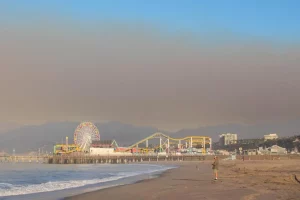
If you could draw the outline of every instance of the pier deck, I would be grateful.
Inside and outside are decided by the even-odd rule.
[[[104,163],[111,164],[123,164],[141,162],[147,162],[170,161],[196,161],[213,160],[214,155],[170,155],[166,156],[166,155],[161,156],[153,155],[144,155],[122,156],[96,156],[84,155],[78,156],[60,155],[60,156],[57,155],[53,156],[0,156],[0,163],[12,163],[10,162],[19,163],[34,163],[57,164],[106,164]],[[300,159],[300,155],[249,155],[244,157],[244,161],[251,160],[277,160],[296,159]],[[225,155],[218,155],[220,159],[231,159],[231,156]],[[242,160],[244,156],[236,156],[235,159]]]

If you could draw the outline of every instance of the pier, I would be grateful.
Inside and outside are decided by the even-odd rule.
[[[175,161],[199,161],[207,159],[206,156],[150,156],[144,155],[146,156],[54,156],[48,159],[48,163],[51,164],[119,164],[138,163],[144,162]]]
[[[3,163],[48,163],[50,156],[0,156],[0,164]]]
[[[206,161],[204,160],[212,161],[214,156],[215,155],[165,155],[161,156],[153,155],[144,155],[122,156],[97,156],[85,155],[79,156],[57,155],[52,156],[0,156],[0,163],[33,163],[56,164],[126,164],[131,163],[154,162],[173,162],[196,161]],[[300,155],[252,155],[250,156],[244,156],[244,161],[251,160],[281,160],[300,159]],[[231,156],[225,155],[217,155],[222,160],[230,160]],[[243,160],[243,156],[235,156],[235,160]]]
[[[212,160],[213,156],[186,155],[182,156],[167,156],[147,155],[125,156],[95,156],[87,155],[79,156],[57,155],[52,156],[4,156],[0,157],[0,163],[34,163],[57,164],[123,164],[134,163],[147,162],[170,161],[202,161],[207,159]]]

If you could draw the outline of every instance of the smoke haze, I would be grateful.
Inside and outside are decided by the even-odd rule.
[[[296,120],[300,118],[300,66],[300,50],[299,45],[281,44],[240,36],[235,37],[221,32],[212,36],[204,34],[197,37],[193,34],[167,33],[155,28],[120,23],[100,24],[95,25],[71,24],[51,20],[46,23],[35,23],[24,25],[13,24],[1,26],[0,33],[0,89],[2,94],[0,101],[0,121],[22,124],[39,124],[49,121],[71,121],[92,120],[97,122],[108,121],[118,121],[138,125],[151,126],[173,131],[183,128],[193,128],[231,123],[240,124],[250,124],[270,122]]]

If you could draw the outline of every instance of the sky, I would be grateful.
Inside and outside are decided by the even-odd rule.
[[[0,100],[0,122],[12,124],[38,124],[50,121],[80,121],[91,120],[97,122],[112,121],[151,126],[167,130],[175,130],[233,123],[240,124],[252,124],[300,119],[300,78],[300,24],[299,1],[215,1],[120,1],[52,1],[46,2],[29,0],[21,2],[0,1],[0,90],[2,94]]]

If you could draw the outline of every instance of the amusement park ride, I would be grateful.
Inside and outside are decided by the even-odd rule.
[[[173,138],[164,134],[160,132],[157,132],[146,138],[128,147],[122,148],[116,148],[114,152],[124,152],[139,153],[162,152],[170,153],[171,148],[174,150],[179,151],[185,149],[191,149],[199,147],[201,148],[201,153],[206,153],[206,148],[208,145],[211,150],[212,142],[211,137],[201,136],[190,136],[182,138]],[[91,146],[93,141],[100,141],[100,136],[99,131],[93,123],[89,122],[82,122],[76,129],[74,133],[74,144],[68,144],[68,136],[66,139],[66,144],[58,144],[54,146],[54,154],[68,154],[76,152],[81,152],[85,153],[89,152]],[[149,144],[149,140],[153,139],[159,139],[159,144],[154,146]]]
[[[68,144],[68,137],[66,137],[66,144],[58,144],[54,146],[54,154],[67,154],[75,152],[89,152],[90,144],[91,146],[92,141],[98,141],[100,140],[100,136],[99,131],[95,125],[93,123],[89,122],[83,122],[77,127],[74,133],[74,144]]]
[[[186,149],[201,146],[202,152],[202,153],[206,153],[206,146],[210,145],[209,146],[210,150],[211,148],[212,141],[210,137],[202,136],[189,136],[182,138],[173,138],[162,133],[158,132],[128,147],[128,149],[139,148],[140,143],[141,144],[145,144],[146,148],[142,148],[142,150],[147,152],[150,150],[149,145],[149,140],[154,139],[159,139],[159,145],[154,148],[154,149],[158,149],[159,152],[165,152],[169,153],[170,151],[170,147],[172,146],[176,148],[177,149]]]

